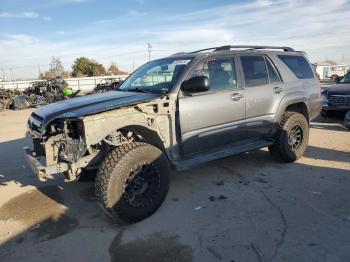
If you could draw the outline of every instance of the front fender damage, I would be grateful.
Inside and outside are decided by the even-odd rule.
[[[156,133],[169,154],[171,153],[169,149],[174,145],[176,140],[174,123],[176,106],[175,102],[170,102],[169,97],[163,97],[153,101],[92,115],[86,116],[79,119],[74,119],[73,125],[70,120],[66,120],[60,130],[55,129],[54,125],[48,127],[54,135],[48,135],[45,141],[39,142],[44,150],[34,150],[34,152],[26,148],[25,153],[28,162],[40,180],[45,180],[53,178],[56,173],[63,173],[68,181],[76,180],[79,176],[82,169],[99,164],[110,146],[115,146],[132,141],[134,138],[132,133],[127,129],[130,127],[139,127],[146,128]],[[35,151],[42,151],[44,155],[38,155]]]

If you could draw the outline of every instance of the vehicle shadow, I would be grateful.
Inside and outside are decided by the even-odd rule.
[[[0,163],[0,187],[5,186],[7,182],[13,181],[20,184],[27,185],[33,185],[34,178],[33,180],[34,175],[31,174],[29,166],[26,163],[23,152],[23,148],[31,143],[30,134],[26,133],[24,138],[13,140],[0,143],[0,150],[1,154]]]
[[[338,261],[347,261],[349,257],[348,250],[348,236],[350,232],[347,217],[350,211],[348,188],[350,182],[349,172],[343,169],[319,167],[300,163],[282,164],[272,159],[266,150],[259,150],[222,159],[205,164],[186,172],[179,172],[174,174],[168,196],[165,202],[154,215],[136,224],[128,225],[118,224],[98,208],[94,194],[93,182],[65,183],[61,180],[47,183],[38,183],[26,165],[22,156],[22,147],[28,144],[28,136],[22,139],[1,143],[0,150],[3,156],[0,167],[1,179],[0,191],[10,182],[17,183],[24,187],[30,185],[37,188],[18,195],[0,206],[0,229],[10,232],[0,246],[0,255],[4,261],[47,261],[48,257],[56,260],[97,261],[133,261],[149,253],[152,258],[158,255],[153,261],[160,261],[169,254],[167,261],[194,261],[215,261],[220,258],[227,261],[254,261],[259,257],[267,261],[282,261],[289,257],[296,261],[321,261],[325,257]],[[310,147],[306,156],[312,158],[327,157],[334,161],[336,154],[344,156],[346,152]],[[14,226],[22,227],[20,231],[15,231]]]
[[[343,122],[344,124],[344,115],[340,114],[333,117],[324,117],[320,116],[318,117],[310,123],[310,127],[313,128],[318,129],[322,129],[334,131],[340,131],[347,132],[348,130],[344,127]]]
[[[6,257],[13,254],[13,249],[15,246],[52,241],[69,233],[78,234],[82,231],[87,230],[91,233],[97,234],[103,232],[107,229],[111,240],[115,235],[117,228],[115,221],[111,220],[98,206],[95,199],[93,182],[81,182],[65,183],[62,175],[58,175],[56,180],[45,182],[40,182],[36,177],[27,164],[24,157],[23,148],[31,144],[30,136],[27,134],[24,138],[0,143],[0,197],[0,254],[2,261],[6,261]],[[90,261],[90,253],[86,252],[84,261]],[[83,243],[87,246],[92,246],[94,242],[90,240],[91,244]],[[21,260],[27,259],[23,252]],[[31,261],[41,261],[37,257]],[[77,237],[76,242],[82,241]],[[67,257],[62,260],[69,260]]]
[[[350,152],[341,151],[333,149],[316,147],[314,146],[308,146],[305,153],[304,152],[304,156],[310,158],[330,161],[345,162],[347,163],[350,162]]]

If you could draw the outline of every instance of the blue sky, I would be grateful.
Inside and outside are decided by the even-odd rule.
[[[350,62],[350,28],[348,24],[350,13],[350,0],[252,0],[248,1],[206,0],[197,1],[187,0],[168,1],[152,0],[107,1],[91,0],[0,0],[0,68],[11,78],[11,67],[16,78],[37,78],[40,63],[40,70],[46,70],[51,56],[59,56],[63,62],[66,70],[70,70],[71,65],[76,57],[86,56],[102,63],[107,67],[113,60],[122,70],[131,71],[134,63],[136,67],[147,61],[146,43],[150,42],[153,47],[152,58],[157,58],[181,51],[189,51],[194,49],[227,44],[245,44],[288,45],[307,52],[311,60],[315,62],[328,58],[342,62]]]

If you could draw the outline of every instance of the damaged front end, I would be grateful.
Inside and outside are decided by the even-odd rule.
[[[37,115],[34,112],[28,120],[28,127],[29,131],[32,135],[33,141],[33,151],[27,147],[25,149],[25,156],[30,166],[41,181],[45,181],[52,178],[54,174],[63,173],[68,181],[76,180],[82,169],[90,165],[97,157],[101,150],[96,146],[87,147],[85,137],[84,124],[82,119],[56,119],[46,127],[42,126],[43,120]]]

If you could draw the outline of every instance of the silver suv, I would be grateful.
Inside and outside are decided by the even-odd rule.
[[[68,181],[91,177],[95,179],[95,190],[98,201],[113,216],[129,222],[135,222],[150,216],[163,202],[168,191],[171,170],[183,170],[208,161],[260,148],[267,147],[273,156],[284,162],[293,162],[302,156],[308,143],[309,133],[309,122],[321,112],[322,102],[319,82],[309,62],[303,53],[288,47],[256,46],[224,46],[187,53],[180,53],[145,64],[128,77],[118,90],[76,98],[59,102],[37,109],[28,120],[28,126],[33,138],[34,149],[25,148],[27,160],[40,180],[52,179],[55,174],[64,174]]]

